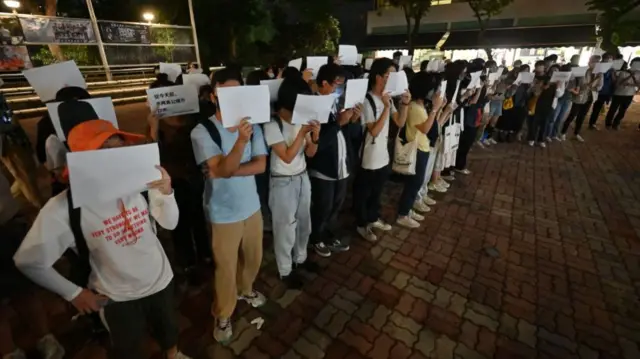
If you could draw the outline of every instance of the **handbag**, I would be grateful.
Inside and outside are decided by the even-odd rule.
[[[411,141],[403,140],[402,135],[405,129],[401,129],[398,133],[395,140],[395,151],[392,166],[392,170],[398,174],[409,175],[415,175],[416,171],[416,167],[418,144],[416,140]]]
[[[513,97],[508,97],[510,98],[506,98],[503,102],[503,109],[505,110],[509,110],[513,108],[514,106],[514,104]]]

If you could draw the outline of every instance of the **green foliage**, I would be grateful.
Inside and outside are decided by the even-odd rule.
[[[169,62],[173,62],[173,52],[175,48],[174,41],[175,43],[175,35],[171,28],[153,28],[153,33],[154,41],[157,43],[168,44],[164,46],[154,46],[153,49],[154,53],[163,58]]]
[[[413,55],[414,51],[414,40],[418,33],[422,17],[424,17],[429,10],[431,5],[431,0],[390,0],[389,2],[392,6],[402,8],[405,16],[407,32],[408,45],[409,49],[408,48],[409,55]]]
[[[97,50],[96,46],[73,45],[69,45],[67,46],[61,46],[61,50],[65,60],[74,60],[78,66],[100,65],[99,57],[94,54]],[[51,52],[49,48],[43,45],[35,54],[30,55],[31,60],[35,66],[41,66],[59,62]]]
[[[484,29],[485,23],[493,17],[500,14],[504,8],[511,4],[515,0],[469,0],[468,3],[474,14],[478,20],[482,29]]]
[[[630,12],[640,7],[640,0],[587,0],[586,4],[589,10],[599,12],[598,20],[599,30],[597,35],[602,37],[602,41],[601,48],[606,51],[613,52],[618,52],[617,47],[622,45],[640,32],[640,22],[628,16]]]

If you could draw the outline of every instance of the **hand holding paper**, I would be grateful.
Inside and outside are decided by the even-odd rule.
[[[296,99],[296,103],[294,108],[292,120],[292,124],[307,124],[312,121],[316,120],[320,123],[327,123],[335,102],[335,98],[331,95],[322,96],[308,95],[298,95]]]
[[[345,98],[344,109],[352,108],[358,104],[363,102],[366,96],[368,85],[368,79],[352,79],[347,81],[346,86],[346,93]]]
[[[586,67],[576,67],[572,68],[572,73],[573,77],[577,78],[584,77],[586,76],[586,72],[588,69],[588,67],[584,66]]]
[[[164,118],[168,117],[194,113],[199,112],[199,106],[198,91],[194,86],[188,85],[177,85],[179,86],[161,87],[147,90],[148,101],[152,110],[156,112],[158,118]]]
[[[555,71],[552,75],[551,79],[550,80],[551,83],[560,82],[566,82],[570,80],[572,73],[573,72],[565,72]]]
[[[403,70],[398,72],[394,72],[390,73],[384,91],[389,93],[393,96],[398,96],[404,93],[408,88],[408,82],[406,74]]]
[[[593,72],[595,73],[593,74],[605,73],[609,71],[609,69],[611,69],[613,64],[612,62],[608,62],[604,63],[602,62],[596,64]]]
[[[249,118],[249,121],[253,124],[265,123],[270,121],[270,98],[269,87],[266,85],[259,85],[255,86],[245,86],[221,87],[217,88],[218,105],[221,111],[223,126],[227,128],[238,126],[243,118]]]

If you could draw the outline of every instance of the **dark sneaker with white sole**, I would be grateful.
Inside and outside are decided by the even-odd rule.
[[[330,257],[331,255],[331,250],[323,243],[321,242],[314,245],[313,244],[313,248],[316,253],[317,254],[322,257]]]
[[[327,247],[333,252],[344,252],[349,251],[350,247],[349,245],[343,243],[339,240],[335,238]]]

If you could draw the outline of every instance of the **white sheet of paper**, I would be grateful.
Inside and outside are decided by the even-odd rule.
[[[477,87],[480,83],[481,85],[480,76],[482,75],[482,71],[477,71],[470,74],[471,78],[470,82],[467,86],[469,89]]]
[[[401,56],[398,63],[399,68],[401,71],[404,67],[408,67],[412,68],[412,56]]]
[[[188,114],[199,112],[199,103],[198,92],[194,86],[186,85],[177,85],[146,90],[149,104],[153,112],[157,114],[158,118],[163,118]]]
[[[154,167],[160,164],[159,149],[157,143],[91,151],[71,152],[67,153],[67,160],[69,171],[69,177],[74,208],[104,203],[147,190],[147,183],[161,179],[161,172]]]
[[[209,77],[201,73],[199,74],[184,74],[182,78],[183,78],[183,84],[186,85],[192,86],[196,88],[198,92],[202,86],[209,85],[210,83]]]
[[[292,67],[296,68],[301,71],[302,63],[303,58],[298,58],[290,61],[289,60],[288,67]]]
[[[566,82],[570,80],[572,74],[573,73],[568,71],[566,72],[555,71],[552,75],[550,81],[552,83],[558,82],[558,81],[562,82]]]
[[[319,96],[313,95],[298,95],[296,99],[296,103],[294,108],[292,120],[292,124],[307,124],[311,121],[315,120],[321,123],[327,123],[335,102],[335,97],[332,95]]]
[[[442,61],[439,66],[438,71],[439,73],[443,73],[445,71],[446,65],[444,61]]]
[[[354,107],[358,104],[363,103],[366,96],[369,79],[352,79],[347,81],[346,86],[346,93],[345,98],[344,109],[349,109]]]
[[[439,59],[433,59],[429,61],[429,62],[426,69],[427,72],[439,72],[440,70],[440,68],[443,63],[443,61]]]
[[[489,85],[492,86],[500,77],[500,73],[498,72],[494,72],[496,73],[490,73],[488,76]]]
[[[358,54],[357,60],[357,64],[360,65],[362,64],[363,56],[363,54]]]
[[[339,45],[339,57],[342,65],[356,65],[358,60],[358,51],[356,46],[352,45]]]
[[[535,74],[531,72],[520,72],[518,75],[517,80],[516,78],[515,83],[520,84],[531,84],[535,78]]]
[[[576,78],[585,77],[588,67],[584,66],[586,67],[573,67],[572,70],[572,76]]]
[[[365,70],[370,70],[372,65],[374,61],[374,59],[372,58],[368,58],[364,60],[366,61],[365,62],[364,66]]]
[[[91,105],[98,116],[98,119],[102,119],[111,122],[118,129],[118,125],[115,110],[111,97],[102,97],[98,98],[95,98],[80,100]],[[59,105],[63,102],[55,102],[53,103],[47,103],[46,106],[58,138],[62,141],[66,141],[66,137],[62,129],[58,109]]]
[[[403,70],[398,72],[391,72],[387,81],[384,91],[389,93],[393,96],[398,96],[405,92],[408,88],[408,82],[406,74]]]
[[[307,69],[311,69],[312,71],[312,77],[314,80],[317,76],[319,70],[323,65],[327,64],[328,60],[327,56],[309,56],[311,57],[307,57]]]
[[[85,79],[74,61],[67,61],[50,65],[29,69],[22,72],[23,75],[43,102],[54,100],[57,92],[64,87],[78,87],[86,89],[87,85]]]
[[[284,80],[285,79],[271,79],[269,80],[261,80],[259,84],[268,86],[270,95],[270,102],[272,103],[277,101],[278,99],[278,92],[281,85]]]
[[[167,74],[169,80],[173,82],[175,82],[177,77],[181,74],[182,74],[182,69],[180,65],[181,64],[171,63],[166,63],[160,62],[159,65],[159,72]]]
[[[447,80],[442,80],[439,89],[440,97],[444,98],[446,95],[446,90],[448,82]]]
[[[265,123],[271,121],[270,97],[269,86],[265,85],[257,85],[253,86],[218,87],[217,91],[217,95],[222,117],[223,126],[226,128],[237,126],[244,117],[250,117],[249,122],[256,124]]]
[[[457,80],[456,84],[456,88],[455,90],[451,101],[454,108],[454,109],[458,106],[457,99],[457,98],[460,88],[461,81],[459,80]]]
[[[612,64],[612,68],[617,71],[621,70],[621,69],[624,64],[624,60],[620,59],[621,60],[614,60]]]
[[[604,63],[601,62],[596,64],[593,72],[595,73],[593,74],[604,73],[605,73],[611,69],[613,64],[612,62],[608,62]]]

